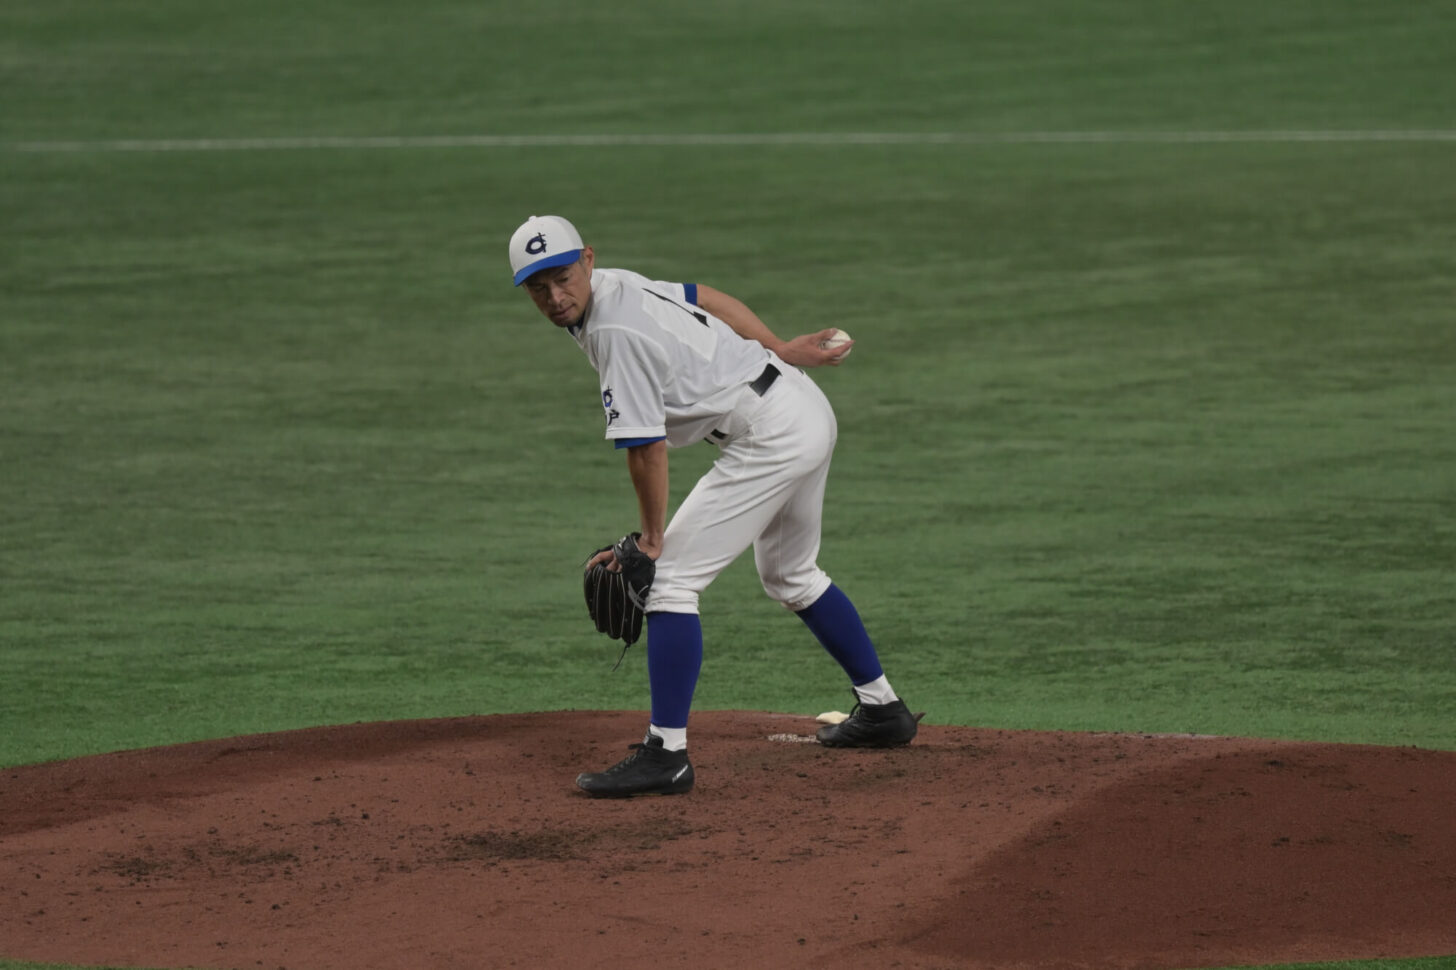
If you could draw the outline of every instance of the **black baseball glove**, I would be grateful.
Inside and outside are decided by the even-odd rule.
[[[614,545],[597,549],[593,556],[610,549],[620,570],[609,570],[605,562],[588,567],[584,572],[584,592],[589,614],[599,631],[630,646],[639,639],[644,617],[644,608],[655,574],[655,561],[636,545],[641,533],[633,533],[618,540]]]

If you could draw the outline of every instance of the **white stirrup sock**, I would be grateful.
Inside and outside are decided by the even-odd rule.
[[[878,678],[863,685],[854,685],[854,690],[861,703],[872,705],[881,706],[892,703],[898,699],[886,676],[882,675]]]
[[[649,725],[649,734],[654,735],[662,739],[664,749],[668,751],[681,751],[686,749],[687,728],[667,728],[654,725]]]

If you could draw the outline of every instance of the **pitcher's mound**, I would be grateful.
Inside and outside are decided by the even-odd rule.
[[[642,713],[562,712],[324,728],[115,754],[0,771],[0,957],[117,966],[320,970],[534,968],[960,968],[1164,968],[1456,953],[1456,753],[1219,738],[1029,733],[925,725],[912,747],[889,751],[829,750],[812,743],[813,718],[759,713],[697,712],[691,725],[697,790],[682,797],[596,801],[574,791],[574,775],[617,762],[646,725]]]

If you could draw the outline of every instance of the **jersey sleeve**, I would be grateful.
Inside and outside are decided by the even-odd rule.
[[[699,306],[698,299],[698,283],[681,283],[666,281],[653,281],[644,279],[647,288],[672,299],[694,306]]]
[[[624,328],[606,327],[594,334],[593,339],[597,344],[601,397],[605,420],[605,436],[608,440],[661,438],[666,436],[666,410],[664,400],[664,387],[669,378],[669,361],[664,349],[645,336]]]
[[[614,449],[626,449],[649,444],[665,440],[666,435],[643,438],[622,438],[614,439]]]

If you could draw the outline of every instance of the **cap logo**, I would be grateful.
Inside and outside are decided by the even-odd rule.
[[[539,233],[529,240],[525,247],[525,252],[530,255],[538,255],[546,251],[547,245],[545,238],[544,233]]]

